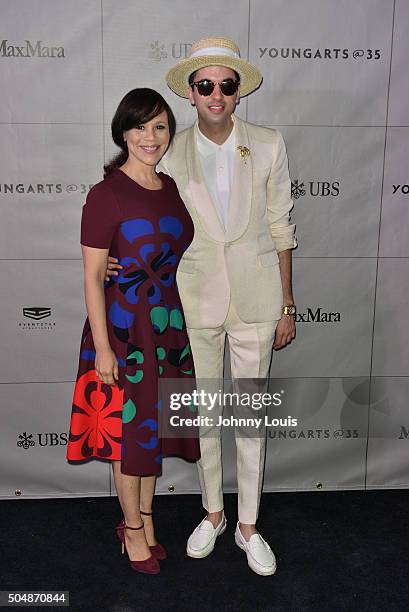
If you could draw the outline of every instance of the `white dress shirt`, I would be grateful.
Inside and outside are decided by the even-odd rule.
[[[235,128],[233,123],[233,128],[230,134],[226,140],[222,145],[218,145],[209,139],[202,133],[197,124],[196,135],[198,152],[201,166],[206,185],[221,221],[225,230],[227,227],[230,195],[233,181],[233,176],[236,153],[236,141]]]

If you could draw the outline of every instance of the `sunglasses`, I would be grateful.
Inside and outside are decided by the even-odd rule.
[[[237,91],[241,82],[230,78],[226,78],[221,82],[214,82],[208,79],[203,79],[197,82],[193,82],[191,85],[192,89],[196,86],[198,93],[202,96],[208,96],[212,94],[214,90],[216,84],[218,84],[223,95],[230,96],[234,95]]]

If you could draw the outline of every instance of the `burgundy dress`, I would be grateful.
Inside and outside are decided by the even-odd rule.
[[[121,461],[121,472],[132,475],[150,475],[160,473],[163,456],[179,456],[192,461],[200,457],[198,437],[182,438],[161,438],[158,429],[158,416],[161,406],[158,396],[159,378],[194,378],[194,367],[181,304],[175,279],[177,267],[181,257],[193,239],[193,224],[173,180],[165,174],[159,174],[164,187],[158,191],[145,189],[117,168],[105,179],[93,187],[89,193],[83,211],[81,230],[81,244],[97,248],[109,248],[109,254],[118,258],[123,269],[105,285],[106,319],[110,345],[116,356],[119,367],[119,380],[117,386],[112,387],[101,382],[95,374],[95,349],[88,318],[85,323],[81,342],[79,368],[74,394],[67,455],[69,461],[82,461],[93,458]]]

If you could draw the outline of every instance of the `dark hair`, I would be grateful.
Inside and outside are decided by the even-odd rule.
[[[196,73],[199,69],[194,72],[190,74],[188,81],[189,86],[191,86],[193,83],[194,82]],[[232,69],[235,75],[237,81],[240,83],[240,76],[236,71]]]
[[[128,150],[127,145],[123,138],[123,132],[146,123],[164,111],[166,111],[168,119],[170,137],[169,144],[172,140],[176,131],[176,121],[173,112],[163,97],[157,91],[147,88],[138,88],[132,90],[126,94],[119,104],[111,123],[111,129],[113,141],[121,150],[111,161],[104,166],[104,176],[108,175],[115,169],[123,165],[128,158]]]

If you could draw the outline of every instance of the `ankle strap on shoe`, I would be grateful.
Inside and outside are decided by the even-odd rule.
[[[143,528],[144,527],[143,523],[141,526],[137,527],[132,527],[125,524],[124,523],[124,527],[125,529],[134,530],[139,530]]]
[[[153,512],[151,511],[152,512],[147,512],[140,510],[140,514],[143,515],[148,516],[152,516]]]

